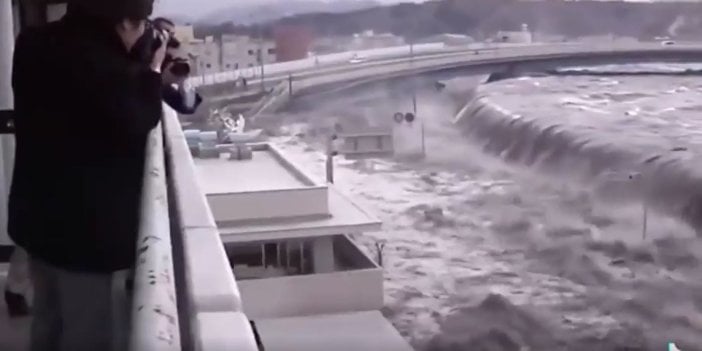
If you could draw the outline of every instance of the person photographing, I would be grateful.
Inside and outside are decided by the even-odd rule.
[[[162,71],[163,83],[162,96],[164,101],[179,114],[188,115],[195,113],[197,109],[203,101],[202,97],[190,86],[187,80],[191,72],[191,66],[187,54],[183,52],[181,43],[177,38],[175,34],[175,26],[174,21],[161,17],[148,21],[145,35],[138,42],[133,54],[143,61],[149,62],[153,48],[161,43],[157,33],[163,33],[167,34],[166,43],[167,50],[163,63]]]
[[[146,64],[132,57],[133,50],[146,31],[148,18],[153,11],[153,0],[72,0],[68,2],[67,15],[57,22],[23,31],[16,40],[12,82],[15,100],[16,156],[9,201],[8,231],[13,241],[28,253],[34,293],[32,306],[31,351],[84,351],[107,350],[120,340],[113,340],[112,286],[114,273],[132,268],[135,264],[141,195],[148,134],[159,122],[162,115],[163,63],[166,57],[168,33],[156,33],[162,44],[153,48]]]

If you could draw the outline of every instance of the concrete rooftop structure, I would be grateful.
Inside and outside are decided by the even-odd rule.
[[[225,242],[245,242],[255,240],[270,240],[284,238],[322,236],[343,233],[354,233],[380,230],[381,224],[377,218],[356,204],[332,185],[320,182],[295,165],[275,146],[267,144],[252,145],[253,155],[252,160],[232,161],[223,153],[221,158],[209,159],[195,159],[196,174],[210,205],[216,222]]]

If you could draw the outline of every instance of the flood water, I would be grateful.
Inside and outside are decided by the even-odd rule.
[[[366,205],[385,222],[384,231],[357,237],[375,257],[375,242],[384,241],[386,316],[418,350],[665,350],[671,341],[683,350],[702,350],[702,246],[696,234],[702,178],[698,154],[702,148],[702,81],[691,75],[604,75],[624,68],[606,67],[589,74],[521,78],[480,85],[484,77],[468,77],[443,80],[446,89],[429,88],[418,90],[418,117],[426,127],[427,159],[411,163],[390,160],[336,160],[336,185]],[[411,109],[411,98],[405,90],[372,89],[314,102],[285,115],[285,126],[274,139],[296,159],[322,177],[324,160],[318,137],[328,126],[339,122],[349,129],[390,124],[393,113]],[[679,72],[690,68],[669,66],[624,67],[630,72],[665,70]]]

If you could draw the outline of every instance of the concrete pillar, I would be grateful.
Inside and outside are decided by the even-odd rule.
[[[12,0],[0,0],[0,110],[13,109],[13,95],[11,85],[11,77],[15,30],[14,25],[14,13],[12,5]],[[14,158],[14,136],[0,136],[0,245],[6,245],[11,244],[7,235],[7,202],[11,177],[12,166]]]
[[[329,236],[322,237],[314,238],[312,248],[313,264],[314,274],[325,273],[330,273],[335,271],[335,261],[333,247],[333,237]]]

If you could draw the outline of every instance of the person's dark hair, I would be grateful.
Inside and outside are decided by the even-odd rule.
[[[154,0],[69,0],[68,5],[68,13],[79,13],[82,15],[92,17],[110,24],[116,24],[126,19],[136,21],[146,20],[152,14]]]
[[[162,24],[166,24],[174,27],[176,26],[174,22],[171,20],[167,18],[162,17],[158,17],[152,20],[152,22],[157,26],[161,25]]]

